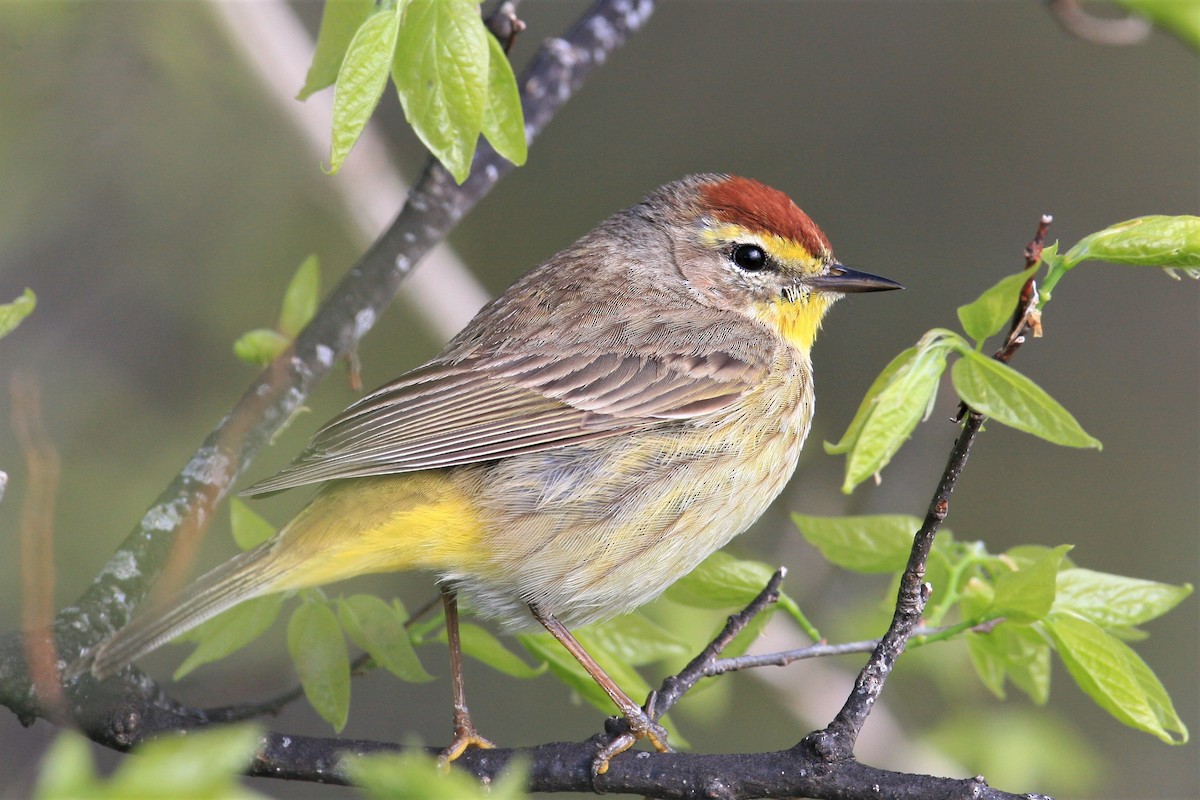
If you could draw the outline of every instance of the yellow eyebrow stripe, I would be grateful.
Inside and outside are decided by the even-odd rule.
[[[724,224],[704,231],[704,238],[711,243],[750,242],[759,244],[772,256],[804,275],[813,275],[819,273],[824,266],[822,258],[809,252],[803,245],[793,240],[774,234],[755,231],[734,224]]]

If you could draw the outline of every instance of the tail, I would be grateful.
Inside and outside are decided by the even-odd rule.
[[[233,558],[200,577],[166,605],[148,608],[82,658],[69,672],[77,675],[89,670],[98,679],[108,678],[139,658],[224,611],[248,599],[271,592],[284,571],[278,558],[272,558],[277,542],[269,541]]]

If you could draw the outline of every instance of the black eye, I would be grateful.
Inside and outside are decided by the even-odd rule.
[[[732,251],[731,258],[734,264],[745,271],[759,271],[768,266],[768,257],[763,248],[755,244],[736,244]]]

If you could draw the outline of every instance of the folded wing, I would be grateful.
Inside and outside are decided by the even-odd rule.
[[[566,446],[714,412],[730,404],[762,379],[766,367],[728,354],[647,356],[604,353],[560,356],[530,355],[430,362],[360,400],[316,434],[306,451],[280,473],[247,489],[244,494],[257,495],[334,479],[388,474],[461,465]]]

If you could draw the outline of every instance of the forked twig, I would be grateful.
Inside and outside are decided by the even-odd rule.
[[[892,622],[857,677],[852,691],[842,708],[827,727],[810,735],[804,742],[831,760],[851,758],[857,738],[888,677],[919,622],[931,592],[931,587],[924,583],[926,564],[936,535],[949,510],[949,499],[968,457],[975,438],[982,426],[983,415],[967,407],[962,427],[930,504],[922,526],[915,536],[909,559],[901,580]],[[1037,301],[1036,285],[1031,277],[1023,289],[1005,346],[994,357],[1006,362],[1024,341]],[[1050,220],[1050,216],[1042,216],[1034,240],[1026,249],[1026,263],[1031,266],[1039,258]]]

